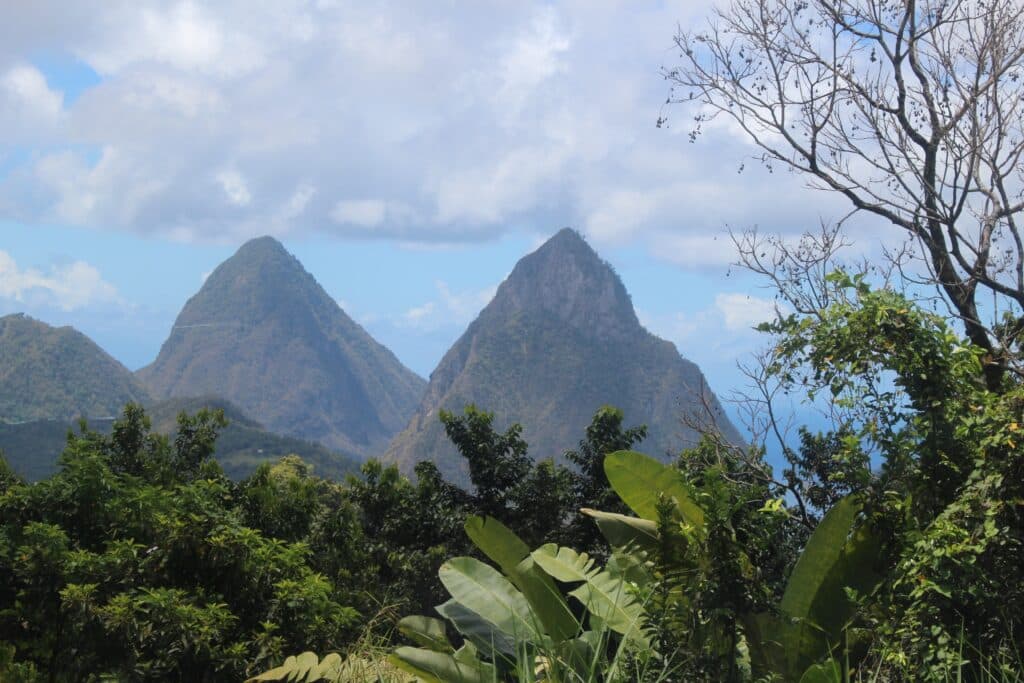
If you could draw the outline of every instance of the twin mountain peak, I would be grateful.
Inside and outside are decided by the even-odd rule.
[[[521,259],[485,308],[441,360],[427,383],[354,322],[279,242],[267,236],[249,241],[213,272],[179,314],[155,361],[133,376],[96,346],[92,352],[116,395],[109,397],[110,404],[147,395],[155,399],[217,395],[227,399],[270,431],[311,440],[364,459],[375,455],[409,470],[419,460],[433,460],[448,477],[465,480],[462,462],[446,439],[438,415],[442,408],[460,412],[469,402],[495,413],[498,428],[519,421],[535,458],[557,456],[580,440],[596,409],[608,403],[622,408],[629,424],[646,423],[650,433],[642,448],[653,455],[674,454],[697,439],[692,422],[713,420],[730,440],[740,441],[696,365],[681,357],[673,344],[655,337],[641,326],[621,280],[577,232],[564,228],[531,254]],[[95,406],[77,405],[68,387],[54,386],[55,396],[32,398],[33,403],[64,402],[64,412],[95,410]],[[0,371],[0,396],[36,391],[25,383],[23,369],[19,389]],[[0,358],[10,352],[13,335],[4,333],[14,315],[0,320]],[[81,378],[68,378],[67,384],[81,384]]]

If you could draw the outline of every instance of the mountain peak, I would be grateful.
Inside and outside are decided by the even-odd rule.
[[[500,309],[542,310],[577,328],[588,328],[600,330],[602,334],[615,335],[635,329],[639,324],[628,293],[612,267],[599,256],[578,232],[570,228],[564,228],[533,252],[519,261],[505,282],[500,286],[495,298],[495,306]]]
[[[570,227],[564,227],[547,240],[543,246],[548,248],[573,249],[585,248],[591,251],[593,251],[580,232]]]
[[[333,448],[367,456],[382,448],[414,410],[425,383],[350,318],[293,255],[272,237],[261,237],[245,243],[207,278],[199,292],[187,301],[154,363],[139,372],[156,397],[171,399],[212,393],[229,400],[271,431],[320,441]]]
[[[272,236],[267,235],[251,239],[241,245],[234,256],[260,256],[264,257],[269,256],[291,256],[282,243]]]
[[[23,314],[14,314],[0,318],[0,422],[16,422],[43,419],[66,419],[81,415],[96,416],[116,415],[128,401],[141,401],[147,398],[145,390],[138,384],[127,369],[80,332],[69,326],[54,327]]]
[[[271,276],[280,278],[285,275],[291,276],[301,274],[312,280],[299,261],[276,239],[269,235],[249,240],[240,246],[234,254],[220,265],[211,275],[209,279],[215,281],[220,278],[244,275],[250,277],[259,275],[265,277]]]
[[[421,405],[407,426],[392,442],[385,459],[411,470],[415,462],[430,457],[450,480],[466,483],[465,463],[448,441],[437,417],[441,409],[459,412],[469,403],[494,412],[499,430],[519,422],[531,453],[539,457],[557,456],[575,445],[597,410],[605,404],[621,407],[630,424],[646,423],[650,433],[643,449],[654,454],[667,454],[695,444],[700,436],[689,424],[716,421],[732,443],[742,443],[696,365],[682,358],[673,343],[655,337],[640,325],[624,285],[615,272],[575,230],[563,229],[518,262],[493,299],[446,354],[432,375]]]

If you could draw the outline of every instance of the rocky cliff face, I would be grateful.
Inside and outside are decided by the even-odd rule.
[[[199,292],[187,302],[154,363],[138,372],[140,378],[157,398],[216,395],[227,399],[271,431],[318,441],[328,446],[364,457],[379,454],[408,420],[421,397],[425,383],[348,316],[291,254],[276,240],[266,237],[249,241],[211,274]]]
[[[681,357],[674,345],[649,333],[640,324],[621,280],[575,231],[565,229],[520,261],[492,300],[449,351],[432,374],[424,398],[407,427],[393,441],[385,458],[409,470],[419,460],[433,460],[451,479],[466,481],[461,459],[447,440],[437,417],[441,409],[460,411],[469,402],[495,413],[499,427],[520,422],[534,458],[557,456],[576,445],[597,409],[609,403],[623,409],[630,424],[646,423],[650,434],[643,447],[649,454],[667,457],[696,442],[699,436],[686,422],[716,423],[729,440],[740,441],[697,366]]]

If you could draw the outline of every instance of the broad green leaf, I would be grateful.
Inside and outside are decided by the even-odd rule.
[[[491,683],[497,679],[497,673],[493,666],[479,661],[472,662],[461,660],[450,654],[409,647],[398,647],[388,659],[396,667],[414,675],[427,683]]]
[[[636,547],[649,551],[656,550],[659,538],[657,522],[652,520],[583,508],[582,513],[593,518],[610,545],[616,548]]]
[[[788,581],[780,606],[781,612],[798,619],[807,619],[811,617],[813,605],[818,592],[841,557],[856,517],[860,510],[860,504],[854,497],[849,496],[839,501],[825,516],[812,534],[798,560]]]
[[[515,587],[519,589],[528,602],[544,630],[556,642],[571,638],[579,632],[579,626],[565,599],[549,576],[538,568],[531,557],[529,548],[518,536],[496,519],[470,516],[465,523],[466,533],[477,547],[502,570]]]
[[[594,562],[587,553],[578,553],[570,548],[560,547],[553,543],[549,543],[542,546],[531,554],[533,558],[542,569],[558,581],[567,582],[576,582],[585,581],[593,571]]]
[[[495,562],[502,571],[509,575],[522,560],[529,555],[530,549],[518,536],[499,521],[491,517],[482,517],[470,514],[465,523],[465,531],[474,544],[490,559]]]
[[[674,501],[682,518],[700,531],[704,528],[704,511],[690,496],[681,473],[677,470],[641,453],[630,451],[618,451],[607,455],[604,462],[605,472],[612,487],[622,500],[639,516],[648,520],[657,521],[657,503],[661,495]]]
[[[454,648],[447,639],[444,623],[440,620],[424,616],[406,616],[398,622],[399,631],[422,647],[441,652],[453,652]]]
[[[439,573],[442,582],[454,600],[493,624],[499,629],[516,639],[535,638],[539,625],[526,600],[505,577],[489,565],[470,557],[458,557],[447,561],[441,567]]]
[[[788,618],[762,613],[745,616],[744,623],[751,662],[756,674],[763,675],[776,674],[789,681],[796,681],[810,665],[828,654],[828,644],[821,631],[807,621],[795,621]]]
[[[593,562],[586,553],[579,553],[567,548],[561,548],[553,544],[547,544],[532,553],[532,557],[542,569],[558,580],[566,582],[583,582],[571,595],[581,602],[592,615],[604,623],[607,627],[644,646],[648,644],[643,630],[645,626],[644,610],[629,591],[624,579],[614,577],[606,571],[594,569]]]
[[[449,620],[459,633],[466,639],[466,643],[471,644],[485,654],[491,660],[514,657],[516,650],[516,639],[476,613],[454,600],[450,600],[435,608],[442,616]]]
[[[842,683],[842,671],[838,662],[832,658],[825,662],[813,665],[806,670],[800,679],[800,683]]]
[[[636,551],[627,551],[615,549],[605,566],[605,571],[614,576],[635,584],[639,587],[646,587],[652,584],[654,580],[649,563]]]
[[[782,643],[778,637],[782,629],[787,625],[774,615],[766,613],[748,614],[742,616],[746,639],[753,669],[756,675],[765,675],[771,673],[776,673],[784,676],[785,659]]]
[[[840,556],[819,587],[811,606],[810,619],[823,629],[830,642],[834,644],[841,642],[843,632],[854,615],[856,607],[848,598],[847,589],[853,589],[860,593],[869,593],[881,579],[875,568],[881,549],[881,541],[865,524],[851,534]]]
[[[870,590],[879,580],[873,569],[880,547],[879,540],[864,526],[852,531],[862,504],[853,495],[840,501],[827,513],[810,538],[789,579],[780,607],[783,614],[795,619],[797,623],[787,624],[776,637],[784,639],[787,670],[794,678],[814,662],[828,655],[830,650],[842,642],[844,630],[855,613],[855,606],[848,597],[845,589],[850,588],[863,592]]]
[[[343,662],[342,658],[336,653],[327,654],[321,661],[314,652],[306,652],[296,656],[289,656],[282,665],[247,680],[246,683],[252,683],[276,681],[284,681],[292,683],[313,683],[319,681],[335,682],[340,680]]]

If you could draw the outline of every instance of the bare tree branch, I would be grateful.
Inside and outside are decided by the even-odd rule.
[[[1024,317],[1024,243],[1019,224],[1024,205],[1024,4],[1016,0],[734,0],[729,7],[716,12],[704,31],[676,33],[680,64],[663,72],[673,88],[668,101],[694,109],[696,122],[691,139],[699,137],[705,124],[719,117],[731,118],[761,151],[764,164],[780,163],[806,176],[810,186],[844,195],[856,212],[874,215],[915,240],[930,281],[957,316],[970,340],[987,351],[986,380],[996,390],[1007,370],[1021,371],[1022,358],[1012,348]],[[760,263],[749,250],[740,257],[760,273],[776,272],[796,311],[813,310],[819,293],[798,294],[775,265]],[[996,317],[1005,312],[1017,323],[1008,325]]]

